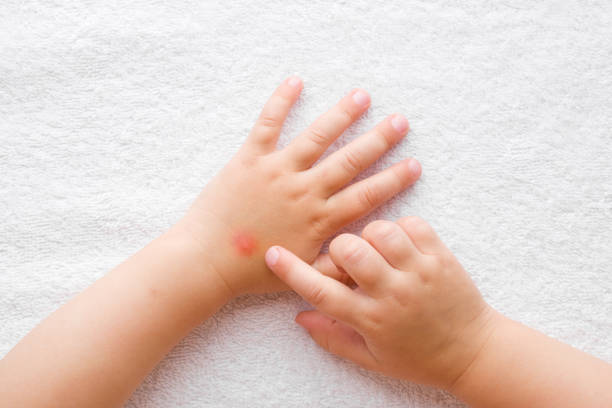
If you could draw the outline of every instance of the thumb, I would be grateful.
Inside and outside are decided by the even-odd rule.
[[[314,310],[302,312],[296,316],[296,322],[307,330],[316,343],[326,350],[343,358],[350,360],[367,369],[374,370],[377,362],[369,350],[362,336],[349,326],[327,316],[318,311]]]

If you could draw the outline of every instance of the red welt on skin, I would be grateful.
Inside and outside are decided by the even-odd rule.
[[[238,253],[243,256],[248,256],[252,255],[258,245],[254,237],[250,234],[243,232],[238,232],[233,235],[232,240],[232,244]]]

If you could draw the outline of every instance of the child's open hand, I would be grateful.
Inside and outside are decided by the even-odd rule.
[[[319,310],[300,313],[296,319],[323,348],[368,368],[396,377],[449,389],[470,365],[486,342],[498,315],[484,301],[466,272],[428,224],[417,217],[406,217],[395,223],[388,221],[377,221],[370,224],[363,230],[362,238],[349,234],[340,235],[330,243],[329,255],[334,264],[346,272],[358,284],[358,289],[352,290],[347,286],[320,273],[285,249],[274,246],[265,254],[268,265],[282,280]]]
[[[306,261],[313,262],[323,242],[341,227],[366,214],[412,184],[419,178],[421,170],[418,161],[407,159],[380,173],[347,187],[348,183],[400,140],[408,131],[408,121],[397,113],[386,118],[373,129],[313,166],[334,140],[368,109],[370,102],[369,94],[359,89],[353,90],[282,150],[276,150],[276,144],[284,121],[303,88],[299,78],[291,77],[284,81],[269,99],[244,145],[219,174],[208,184],[186,216],[176,227],[181,231],[188,231],[202,247],[211,266],[216,269],[234,294],[271,291],[283,288],[281,282],[267,269],[263,260],[264,251],[272,244],[282,244]]]

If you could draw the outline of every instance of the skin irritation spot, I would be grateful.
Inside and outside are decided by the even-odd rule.
[[[245,232],[236,232],[232,237],[232,244],[235,249],[239,255],[247,257],[252,255],[255,252],[257,245],[256,239],[250,234]]]

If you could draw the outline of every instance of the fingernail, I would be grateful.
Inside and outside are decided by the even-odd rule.
[[[408,165],[408,169],[410,173],[414,176],[416,176],[420,175],[421,171],[421,167],[418,161],[414,159],[410,159]]]
[[[265,255],[265,260],[268,266],[270,266],[270,267],[275,265],[280,255],[280,253],[278,249],[274,247],[270,247],[267,251]]]
[[[408,126],[408,122],[406,118],[405,118],[401,115],[394,115],[394,116],[391,121],[392,126],[396,131],[400,133],[404,133],[407,130]]]
[[[368,94],[363,91],[359,90],[358,90],[352,95],[352,100],[353,98],[354,102],[361,106],[366,106],[370,103],[370,98]]]
[[[289,78],[287,82],[289,86],[293,87],[294,88],[299,88],[301,84],[301,79],[297,77],[293,76],[294,77]]]

